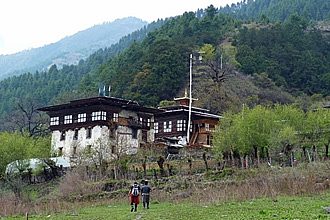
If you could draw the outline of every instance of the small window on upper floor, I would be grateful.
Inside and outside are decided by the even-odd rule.
[[[105,120],[106,120],[106,112],[104,111],[99,111],[97,112],[92,112],[92,121]]]
[[[59,125],[59,117],[51,117],[50,120],[50,124],[51,126],[55,125]]]
[[[177,131],[183,131],[183,120],[177,120]]]
[[[183,120],[183,131],[186,131],[188,129],[186,128],[187,126],[186,120]]]
[[[64,124],[71,124],[72,122],[72,115],[68,115],[64,116]]]
[[[154,133],[158,133],[159,131],[159,124],[160,123],[156,122],[154,124]]]
[[[86,122],[86,117],[87,117],[86,113],[80,113],[82,114],[78,114],[78,123],[85,122]]]
[[[113,120],[114,122],[118,122],[119,114],[117,113],[113,113]]]
[[[206,123],[205,124],[205,129],[206,131],[210,131],[210,124]]]
[[[172,132],[172,121],[167,121],[169,122],[164,122],[164,132]]]
[[[151,119],[149,117],[147,120],[147,127],[150,127],[151,125]]]

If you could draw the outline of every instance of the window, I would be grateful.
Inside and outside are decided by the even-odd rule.
[[[64,131],[61,132],[60,141],[61,141],[65,140],[66,132]]]
[[[213,143],[213,136],[211,135],[207,135],[207,139],[206,142],[207,140],[207,145],[212,145]]]
[[[92,137],[92,128],[88,127],[86,131],[86,138],[89,139]]]
[[[116,134],[116,129],[111,127],[109,129],[109,137],[111,138],[115,138]]]
[[[76,155],[77,151],[77,146],[74,146],[73,149],[72,155],[74,155],[72,156]]]
[[[147,120],[147,127],[150,127],[151,123],[151,119],[149,117]]]
[[[183,123],[182,125],[182,120],[177,120],[177,131],[182,131],[182,127]]]
[[[50,124],[51,126],[55,125],[59,125],[59,117],[51,117],[50,120]]]
[[[73,140],[78,140],[78,129],[75,129],[74,132]]]
[[[132,139],[137,139],[137,129],[134,129],[133,127],[132,132]]]
[[[102,120],[106,120],[106,112],[102,111],[97,111],[99,112],[92,112],[92,121]]]
[[[116,153],[116,147],[115,146],[111,146],[111,153],[114,154]]]
[[[205,129],[206,131],[210,131],[210,125],[207,123],[205,123]]]
[[[172,130],[172,121],[168,121],[170,122],[164,122],[164,132],[171,132]]]
[[[158,122],[155,122],[154,125],[154,133],[158,133],[159,131],[159,126]]]
[[[72,115],[68,115],[64,116],[64,124],[68,124],[72,123]]]
[[[139,125],[143,126],[144,127],[148,126],[147,125],[146,118],[140,117],[139,120]]]
[[[186,129],[186,120],[177,120],[177,131],[185,131]]]
[[[118,122],[119,114],[117,113],[113,113],[113,120],[114,122]]]
[[[80,113],[82,114],[78,114],[78,123],[85,122],[86,122],[86,113]]]

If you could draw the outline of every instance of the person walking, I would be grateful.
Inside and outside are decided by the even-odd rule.
[[[141,188],[137,182],[133,182],[135,183],[130,187],[130,193],[129,193],[131,205],[131,212],[135,211],[136,213],[137,209],[139,202],[139,197],[141,190]]]
[[[145,208],[149,209],[150,195],[151,189],[149,185],[148,186],[148,181],[146,180],[145,179],[144,184],[141,189],[142,199],[144,209]]]

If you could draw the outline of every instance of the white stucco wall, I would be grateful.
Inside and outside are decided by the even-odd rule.
[[[127,154],[133,154],[137,153],[139,146],[142,141],[142,130],[138,129],[136,139],[132,138],[132,128],[125,126],[119,125],[116,130],[114,137],[110,139],[110,132],[107,126],[96,126],[92,127],[92,132],[91,138],[86,138],[87,132],[87,128],[80,128],[78,131],[78,137],[76,141],[74,138],[75,130],[67,130],[65,133],[65,140],[60,140],[61,136],[61,131],[57,130],[52,132],[52,149],[55,154],[59,154],[59,149],[62,148],[62,154],[69,157],[73,156],[74,148],[76,146],[76,153],[78,153],[84,149],[89,145],[93,148],[97,143],[98,141],[107,142],[108,140],[108,145],[115,146],[116,150],[119,150]],[[128,118],[132,117],[138,121],[138,117],[137,113],[130,111],[124,110],[119,113],[119,118]],[[147,142],[154,142],[154,130],[152,125],[151,128],[147,133]],[[154,121],[153,117],[150,121]]]
[[[139,140],[141,140],[141,134],[138,134],[142,132],[138,130],[137,139],[133,139],[132,136],[132,129],[128,127],[123,126],[119,126],[117,130],[117,138],[116,142],[118,147],[123,153],[130,154],[134,154],[136,153],[139,146]]]
[[[61,136],[61,132],[57,130],[52,132],[52,142],[51,140],[52,147],[52,151],[56,153],[58,153],[60,148],[62,148],[62,152],[64,156],[72,156],[73,154],[73,148],[76,147],[78,152],[84,149],[86,146],[95,144],[97,140],[102,139],[107,139],[109,136],[109,129],[105,126],[96,126],[92,128],[92,132],[91,138],[86,138],[87,133],[87,129],[81,127],[78,131],[78,136],[77,141],[73,139],[75,131],[73,130],[67,130],[65,133],[65,140],[60,140]]]

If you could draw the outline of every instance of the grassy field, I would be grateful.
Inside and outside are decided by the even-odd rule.
[[[279,197],[275,199],[259,199],[241,202],[230,202],[214,204],[194,204],[188,201],[178,204],[165,203],[151,204],[150,210],[144,210],[141,205],[136,213],[130,213],[130,206],[127,204],[109,204],[83,208],[65,213],[52,214],[43,216],[30,216],[30,219],[48,219],[52,220],[69,219],[79,219],[100,220],[107,219],[124,220],[136,219],[165,220],[178,219],[182,220],[205,219],[288,219],[330,219],[330,215],[325,212],[324,207],[330,206],[330,193],[315,196]],[[8,219],[23,219],[22,215],[17,217],[6,218]]]

